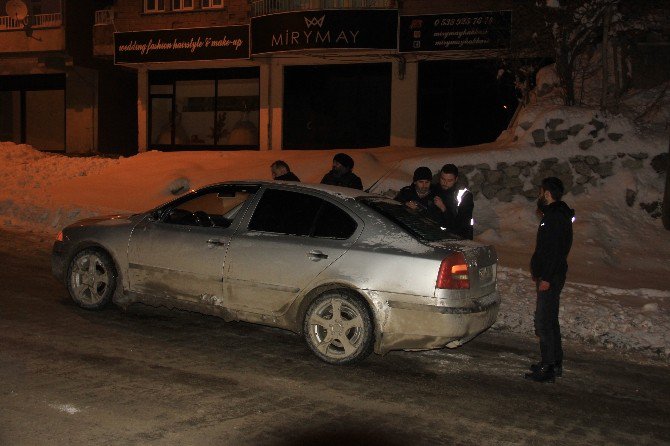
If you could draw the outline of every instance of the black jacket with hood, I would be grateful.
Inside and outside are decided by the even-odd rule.
[[[531,274],[536,278],[554,284],[565,279],[568,267],[567,258],[571,248],[573,237],[572,219],[575,214],[574,210],[568,207],[564,201],[556,201],[541,208],[543,217],[538,228],[535,250],[531,259]]]

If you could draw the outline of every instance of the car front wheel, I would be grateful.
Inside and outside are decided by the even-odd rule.
[[[107,305],[110,301],[114,292],[116,281],[116,271],[113,263],[110,257],[104,252],[94,249],[86,249],[76,254],[70,263],[68,271],[68,290],[73,300],[80,306],[87,309],[100,309]]]
[[[371,318],[366,305],[358,298],[340,291],[332,291],[323,294],[314,300],[308,308],[305,316],[303,328],[305,338],[309,347],[319,358],[328,363],[338,365],[349,364],[360,361],[369,355],[372,351],[374,336]]]

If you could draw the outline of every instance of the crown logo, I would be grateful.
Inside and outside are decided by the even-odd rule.
[[[304,17],[304,20],[306,25],[308,29],[312,27],[317,25],[321,28],[323,25],[325,19],[325,15],[324,15],[319,18],[314,17],[310,18]]]

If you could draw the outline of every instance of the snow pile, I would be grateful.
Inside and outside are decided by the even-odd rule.
[[[653,357],[670,358],[670,291],[664,291],[644,289],[621,289],[571,282],[567,282],[561,295],[560,320],[562,335],[565,340],[601,345],[610,348],[639,352]],[[533,332],[533,311],[535,304],[535,296],[534,285],[528,272],[517,269],[499,268],[498,277],[499,291],[503,297],[499,318],[492,329],[509,331],[528,334]]]
[[[346,151],[355,159],[355,171],[371,191],[391,195],[410,182],[415,167],[428,166],[436,174],[445,162],[460,166],[488,164],[495,170],[498,163],[534,162],[538,165],[552,157],[566,163],[573,157],[591,155],[611,165],[611,174],[586,185],[582,194],[567,193],[565,201],[576,210],[575,240],[569,261],[568,282],[563,293],[561,321],[565,339],[644,353],[655,357],[670,358],[670,281],[670,238],[658,218],[654,219],[639,204],[656,202],[662,198],[665,178],[650,167],[650,158],[667,151],[667,139],[649,134],[638,135],[630,121],[621,116],[604,116],[593,109],[547,105],[528,107],[520,113],[514,127],[493,143],[456,149],[384,148]],[[317,183],[329,168],[335,151],[187,152],[160,153],[154,151],[116,160],[97,157],[81,158],[42,153],[26,145],[0,142],[0,227],[56,233],[64,226],[80,218],[95,215],[145,211],[193,188],[222,181],[241,179],[271,179],[269,165],[281,157],[304,182]],[[500,259],[499,287],[504,299],[496,329],[533,333],[534,291],[527,270],[538,224],[533,203],[520,195],[508,202],[485,198],[480,194],[475,200],[476,240],[495,245]],[[572,130],[562,144],[548,143],[538,147],[533,131],[544,130]],[[578,143],[586,137],[595,140],[586,152]],[[524,188],[533,188],[529,177]],[[634,206],[626,202],[632,195]],[[622,136],[608,137],[612,133]]]

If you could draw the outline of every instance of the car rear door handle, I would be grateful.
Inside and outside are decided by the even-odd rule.
[[[210,239],[205,242],[209,245],[216,246],[224,246],[225,244],[225,242],[217,239]]]
[[[312,250],[307,253],[308,257],[313,261],[318,261],[322,259],[327,259],[328,255],[320,251],[316,250]]]

